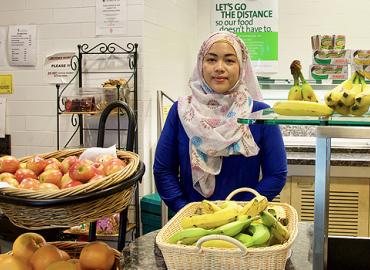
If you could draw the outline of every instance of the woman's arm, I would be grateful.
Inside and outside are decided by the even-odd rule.
[[[162,199],[170,209],[176,212],[188,203],[179,182],[179,164],[178,141],[178,125],[181,125],[178,115],[177,108],[177,102],[171,108],[169,112],[163,129],[160,136],[156,149],[153,170],[157,191]]]
[[[287,173],[287,160],[286,155],[285,148],[282,136],[279,126],[275,125],[266,125],[261,128],[263,129],[260,148],[261,160],[262,178],[256,188],[259,193],[267,197],[270,202],[275,197],[280,193],[284,186],[286,181]]]

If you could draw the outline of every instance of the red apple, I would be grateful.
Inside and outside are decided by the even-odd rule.
[[[19,169],[20,163],[15,157],[11,156],[4,156],[0,158],[0,173],[5,172],[11,173],[15,173],[16,170]]]
[[[17,188],[18,186],[19,188],[19,184],[18,182],[15,178],[9,177],[4,177],[6,178],[2,178],[0,181],[1,182],[5,182],[12,186]]]
[[[19,168],[15,173],[15,177],[20,184],[24,178],[30,178],[37,179],[37,177],[35,173],[31,170],[29,169],[25,169]]]
[[[10,178],[8,177],[12,178],[15,178],[15,175],[11,173],[9,173],[3,172],[5,173],[1,173],[0,176],[0,181],[5,178]]]
[[[58,164],[54,163],[51,163],[47,165],[44,169],[44,171],[51,170],[51,169],[55,169],[61,171],[60,166],[59,168]]]
[[[61,185],[59,186],[63,189],[65,185],[71,181],[72,181],[71,176],[70,178],[69,173],[67,173],[63,175],[61,181]]]
[[[31,170],[35,172],[36,175],[39,175],[42,171],[43,173],[45,166],[46,168],[47,162],[44,158],[37,156],[37,155],[33,157],[28,161],[26,163],[26,168]]]
[[[114,158],[109,160],[105,162],[104,163],[104,171],[106,175],[109,175],[119,171],[123,169],[127,164],[123,161],[118,158]]]
[[[103,175],[97,175],[99,174],[96,175],[87,182],[90,183],[95,181],[98,181],[106,177]]]
[[[69,169],[69,173],[70,177],[74,180],[80,181],[84,183],[86,182],[94,176],[95,176],[95,168],[92,164],[91,161],[84,160],[82,161],[78,161],[73,164]]]
[[[60,170],[61,171],[63,170],[63,166],[61,162],[58,159],[54,158],[50,158],[46,160],[47,164],[47,165],[44,170],[46,170],[46,167],[50,166],[52,166],[48,168],[51,168],[52,167]]]
[[[26,162],[22,162],[22,164],[21,162],[19,167],[22,168],[26,169]]]
[[[24,178],[20,184],[19,183],[19,188],[24,189],[36,190],[39,189],[40,183],[38,180],[31,178]]]
[[[64,174],[67,173],[71,165],[75,163],[77,160],[78,162],[78,157],[76,156],[70,156],[66,158],[62,161],[62,171]]]
[[[95,170],[95,174],[98,175],[105,175],[104,168],[103,164],[101,163],[95,162],[92,164]]]
[[[61,181],[63,174],[57,169],[51,169],[45,171],[39,175],[39,179],[40,183],[51,183],[59,187],[61,186]]]
[[[50,183],[41,183],[40,182],[39,191],[53,191],[60,190],[59,187],[54,184]]]
[[[73,180],[69,182],[63,187],[65,188],[69,188],[81,185],[84,184],[80,181]]]

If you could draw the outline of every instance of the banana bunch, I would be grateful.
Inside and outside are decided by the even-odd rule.
[[[301,65],[299,60],[294,60],[290,66],[291,73],[293,76],[294,80],[294,84],[290,89],[288,95],[288,100],[300,100],[314,102],[319,102],[319,99],[312,87],[305,79],[301,71]],[[299,83],[300,79],[302,84],[300,87]]]
[[[351,77],[351,78],[343,82],[330,91],[326,93],[324,99],[326,104],[332,108],[338,113],[344,115],[348,115],[361,116],[369,110],[370,102],[370,86],[367,85],[363,76],[356,71]]]
[[[229,242],[221,239],[206,240],[202,237],[208,237],[211,235],[232,237],[237,240],[246,247],[260,247],[283,243],[289,239],[289,233],[285,226],[289,223],[284,207],[273,205],[269,206],[266,197],[259,195],[243,205],[235,201],[226,201],[219,205],[206,199],[201,202],[193,215],[182,218],[181,223],[182,230],[176,232],[169,238],[168,242],[173,244],[194,245],[198,240],[202,238],[206,241],[200,245],[204,247],[227,248],[236,248],[235,244]]]

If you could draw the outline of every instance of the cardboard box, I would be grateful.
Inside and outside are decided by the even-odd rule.
[[[310,71],[309,73],[310,79],[315,80],[323,80],[327,79],[338,80],[344,80],[348,79],[348,66],[344,65],[310,65]]]
[[[324,65],[347,65],[351,63],[351,50],[315,50],[313,53],[313,64]]]

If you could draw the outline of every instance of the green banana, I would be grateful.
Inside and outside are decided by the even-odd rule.
[[[259,217],[253,217],[248,219],[242,220],[237,220],[221,226],[216,228],[212,230],[211,231],[212,234],[220,234],[224,235],[231,236],[231,237],[236,235],[246,228],[247,227],[255,220]]]
[[[195,242],[200,238],[211,233],[210,231],[202,228],[187,228],[177,232],[169,238],[168,242],[172,244],[175,244],[179,242],[180,241],[184,241],[189,242],[185,240],[188,238],[192,238],[196,239],[193,241]]]
[[[225,208],[213,213],[200,215],[196,215],[185,217],[181,220],[181,226],[184,228],[198,227],[206,229],[210,229],[215,228],[233,221],[237,218],[238,214],[238,210],[236,208],[232,207],[227,207]]]
[[[271,232],[275,238],[280,242],[278,243],[283,243],[289,239],[290,235],[290,234],[287,228],[280,223],[276,218],[267,211],[264,211],[260,213],[261,221],[262,219],[263,224],[269,227]]]
[[[268,201],[266,197],[261,195],[258,195],[243,206],[243,208],[239,211],[239,215],[244,215],[253,217],[254,216],[258,215],[261,211],[265,210],[268,204]]]
[[[233,237],[242,243],[245,244],[243,243],[248,243],[252,241],[252,236],[248,234],[244,233],[240,233],[235,236]]]
[[[246,247],[250,247],[255,246],[253,247],[261,246],[265,246],[269,240],[271,235],[270,232],[269,228],[263,224],[251,224],[248,228],[248,232],[252,234],[252,236],[249,241],[243,243]]]

